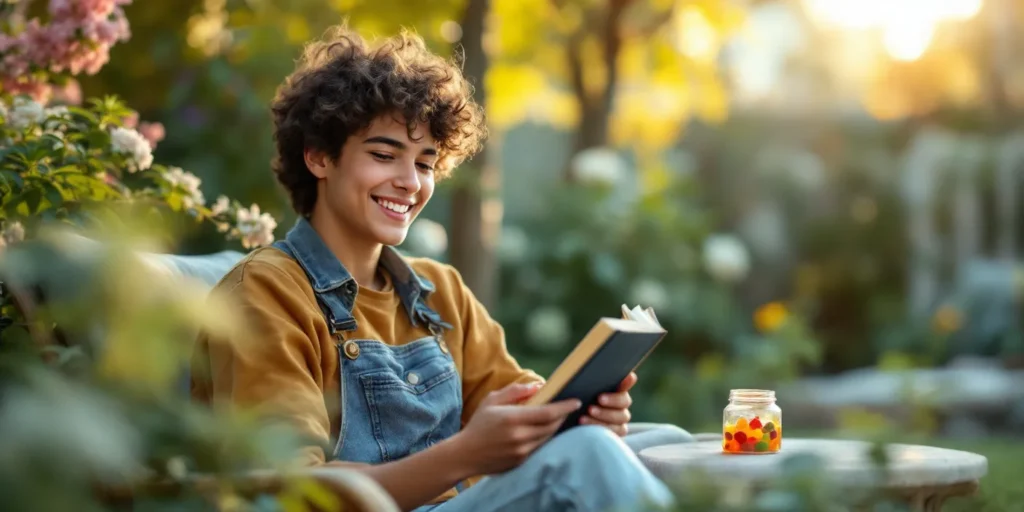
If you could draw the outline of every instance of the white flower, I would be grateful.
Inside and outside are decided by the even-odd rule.
[[[271,244],[274,240],[274,236],[273,232],[277,225],[275,219],[268,213],[261,213],[258,205],[254,204],[249,209],[243,208],[238,209],[236,213],[236,227],[240,235],[243,246],[247,249]]]
[[[12,245],[23,240],[25,235],[25,231],[23,225],[18,221],[13,221],[0,233],[0,237],[8,244]]]
[[[205,204],[205,197],[199,188],[201,184],[201,180],[196,176],[177,167],[169,167],[165,177],[172,186],[185,190],[188,194],[183,200],[183,205],[187,208],[193,208],[197,206],[201,206]]]
[[[132,161],[128,168],[129,172],[134,172],[147,169],[152,165],[153,160],[152,149],[148,141],[137,130],[121,127],[115,127],[111,133],[111,146],[113,151],[131,156]]]
[[[624,180],[628,171],[628,165],[617,152],[609,148],[597,147],[583,150],[576,154],[572,159],[571,166],[575,176],[581,183],[603,184],[614,185]]]
[[[18,97],[14,101],[11,109],[6,118],[7,123],[13,128],[17,130],[22,130],[43,121],[45,117],[43,106],[36,102],[22,97]]]
[[[704,244],[704,265],[709,274],[718,281],[729,283],[735,283],[745,278],[750,268],[750,261],[749,254],[744,244],[736,236],[722,234],[708,237]]]
[[[62,104],[58,106],[52,107],[44,109],[44,117],[55,117],[66,118],[70,116],[70,112],[68,108]]]
[[[650,279],[641,279],[633,283],[629,293],[630,301],[643,307],[650,307],[656,310],[666,308],[669,302],[669,294],[661,282]]]
[[[216,216],[225,213],[229,210],[230,206],[230,201],[228,197],[220,195],[214,205],[211,208],[211,213]]]
[[[448,239],[446,231],[443,225],[434,221],[424,218],[416,221],[410,228],[407,238],[410,247],[416,252],[429,257],[439,257],[443,255],[447,249]]]
[[[569,321],[563,311],[554,307],[543,307],[533,312],[527,320],[526,330],[528,338],[528,343],[540,348],[556,348],[561,346],[568,340],[570,333]]]
[[[70,112],[66,106],[63,105],[44,109],[43,118],[47,120],[43,124],[44,133],[55,135],[63,140],[63,135],[58,129],[60,128],[61,124],[59,120],[70,120]]]
[[[527,254],[529,247],[529,241],[528,237],[524,231],[518,227],[514,226],[505,226],[501,231],[501,236],[498,249],[499,258],[503,261],[514,263],[522,262]]]

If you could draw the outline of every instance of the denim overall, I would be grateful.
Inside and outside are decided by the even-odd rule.
[[[392,247],[384,247],[380,264],[390,276],[409,320],[415,326],[422,326],[423,336],[413,340],[394,340],[398,345],[394,347],[376,339],[355,339],[348,334],[358,328],[351,312],[356,300],[358,286],[352,277],[326,246],[307,220],[301,218],[283,239],[272,244],[298,262],[308,276],[331,333],[337,341],[340,377],[340,427],[336,444],[328,459],[375,464],[397,460],[424,449],[457,433],[460,429],[462,409],[462,389],[461,380],[443,337],[444,330],[452,327],[426,304],[426,298],[434,289],[432,283],[418,276]]]

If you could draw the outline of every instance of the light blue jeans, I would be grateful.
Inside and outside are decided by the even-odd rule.
[[[640,450],[652,446],[692,441],[693,437],[678,427],[644,424],[630,428],[634,432],[622,438],[599,426],[579,426],[562,433],[544,445],[519,467],[503,474],[486,478],[448,502],[416,508],[414,512],[519,512],[572,511],[603,512],[661,510],[673,505],[674,499],[668,487],[643,466],[636,455]]]

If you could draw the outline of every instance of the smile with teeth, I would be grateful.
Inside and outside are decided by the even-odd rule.
[[[391,211],[401,214],[403,214],[409,211],[411,207],[410,205],[394,203],[385,199],[374,197],[374,200],[383,207]]]

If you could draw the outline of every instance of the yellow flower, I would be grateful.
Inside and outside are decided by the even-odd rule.
[[[759,307],[754,314],[754,323],[758,330],[764,333],[771,333],[777,331],[788,319],[789,313],[785,305],[779,302],[770,302]]]
[[[932,327],[938,334],[949,334],[956,331],[962,326],[963,322],[962,313],[954,307],[949,305],[942,305],[936,312],[932,320]]]

